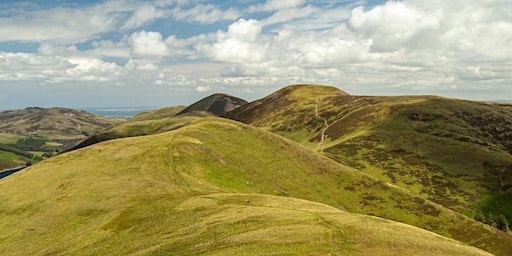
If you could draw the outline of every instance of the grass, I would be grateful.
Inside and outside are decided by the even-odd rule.
[[[0,143],[3,144],[14,144],[20,139],[26,138],[26,136],[19,135],[7,133],[1,133],[0,131]]]
[[[403,189],[411,193],[433,201],[460,213],[466,213],[467,205],[483,200],[489,195],[498,195],[511,192],[512,186],[511,172],[512,168],[512,105],[475,102],[450,99],[432,96],[408,96],[386,97],[350,96],[332,87],[309,85],[293,85],[280,90],[262,99],[233,111],[229,116],[234,119],[277,133],[334,159]],[[321,141],[322,131],[325,127],[324,120],[328,123],[325,133],[325,141]]]
[[[30,160],[24,157],[19,156],[13,153],[0,150],[0,160],[1,158],[0,165],[0,171],[24,165],[28,162],[30,162]]]
[[[142,113],[127,121],[96,134],[82,141],[69,149],[72,150],[77,149],[101,142],[121,138],[132,137],[155,134],[178,129],[191,123],[205,116],[210,116],[206,113],[196,112],[192,114],[176,116],[174,115],[183,109],[183,107],[171,107],[149,112]]]
[[[23,139],[38,138],[46,141],[44,148],[17,148],[28,153],[34,153],[37,159],[32,160],[38,162],[41,155],[52,155],[54,152],[63,148],[64,144],[70,144],[86,137],[85,135],[96,133],[112,125],[120,122],[120,120],[109,119],[78,110],[59,108],[51,108],[47,109],[39,108],[28,108],[21,110],[13,110],[0,112],[0,144],[11,145],[16,145],[18,141]],[[10,159],[0,157],[0,165],[9,165]]]
[[[285,254],[318,254],[389,255],[397,252],[418,255],[435,255],[439,253],[453,255],[481,255],[482,251],[410,226],[355,213],[375,215],[425,228],[495,252],[508,252],[511,240],[440,206],[414,196],[340,164],[282,137],[239,123],[217,118],[204,118],[180,129],[155,135],[108,141],[51,158],[7,178],[0,183],[0,254],[143,254],[157,255],[174,253],[223,255],[236,254],[261,254],[279,251]],[[470,232],[478,232],[482,239],[474,242]]]

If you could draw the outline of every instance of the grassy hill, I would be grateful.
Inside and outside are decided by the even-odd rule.
[[[512,254],[512,240],[510,236],[428,201],[336,162],[282,137],[237,122],[207,116],[179,129],[154,135],[112,140],[53,157],[0,181],[0,254],[29,255],[39,254],[92,255],[118,254],[167,255],[179,252],[183,254],[234,255],[253,255],[279,252],[284,254],[389,255],[486,255],[483,251],[411,226],[369,216],[374,215],[428,229],[495,253]]]
[[[411,192],[506,231],[505,222],[512,223],[512,153],[512,104],[506,104],[475,102],[431,96],[408,96],[386,97],[353,96],[333,87],[309,85],[297,85],[284,88],[262,99],[239,108],[228,114],[231,118],[266,129],[294,140],[334,159]]]
[[[51,156],[57,150],[63,147],[104,129],[121,121],[106,118],[82,111],[62,108],[28,108],[21,110],[12,110],[0,112],[0,170],[25,164],[26,162],[39,161],[46,156]]]
[[[114,139],[139,136],[148,135],[174,130],[187,125],[194,121],[206,116],[212,115],[210,113],[197,111],[177,116],[177,114],[184,110],[185,106],[177,106],[164,108],[153,111],[141,113],[122,123],[89,137],[73,146],[68,150],[73,150],[92,145],[97,143]]]
[[[207,112],[213,115],[218,116],[222,116],[228,112],[240,106],[247,104],[248,102],[244,100],[230,95],[217,93],[209,96],[198,101],[192,104],[181,111],[176,115],[181,115],[194,112]]]
[[[97,134],[82,141],[70,149],[72,150],[81,148],[104,141],[113,139],[131,137],[154,134],[177,129],[186,125],[200,118],[208,116],[223,116],[228,112],[240,106],[247,104],[247,101],[230,95],[217,93],[201,99],[187,107],[181,106],[164,108],[149,112],[142,113],[121,124],[115,126],[103,132]]]

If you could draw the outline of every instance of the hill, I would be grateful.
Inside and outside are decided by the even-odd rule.
[[[486,255],[483,251],[411,226],[361,214],[375,215],[425,228],[496,253],[512,253],[512,241],[510,237],[428,201],[415,196],[327,158],[279,136],[237,122],[207,116],[179,129],[154,135],[112,140],[56,156],[0,181],[0,254],[71,254],[75,255],[136,254],[167,255],[173,253],[223,255],[275,253],[279,252],[291,254],[418,255]]]
[[[183,106],[169,107],[147,112],[141,113],[126,121],[101,132],[98,133],[83,140],[68,149],[67,151],[75,150],[101,142],[121,138],[132,137],[155,134],[167,131],[175,130],[203,117],[211,115],[207,112],[191,112],[185,115],[176,116],[177,114],[185,109],[184,105]]]
[[[222,116],[228,112],[240,106],[247,104],[248,102],[244,100],[230,95],[224,94],[213,94],[194,103],[182,110],[176,115],[181,115],[193,112],[208,112],[216,116]]]
[[[260,127],[287,137],[352,167],[404,189],[508,232],[507,224],[512,222],[512,151],[512,105],[467,101],[431,96],[405,96],[387,97],[353,96],[333,87],[309,85],[294,85],[278,91],[264,98],[237,109],[227,115],[231,118]]]
[[[53,155],[55,151],[115,124],[120,122],[120,120],[109,119],[83,111],[63,108],[28,108],[21,110],[12,110],[0,112],[0,170],[18,166],[33,161],[39,161],[44,157]]]
[[[115,126],[107,130],[90,137],[80,142],[68,150],[73,150],[81,148],[104,141],[120,138],[130,137],[154,134],[177,129],[203,117],[210,116],[223,116],[228,112],[240,106],[247,104],[247,101],[227,94],[213,94],[196,102],[187,107],[180,106],[164,108],[149,112],[142,113],[121,124]]]

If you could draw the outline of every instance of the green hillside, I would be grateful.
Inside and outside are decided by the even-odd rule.
[[[512,223],[512,207],[510,203],[512,196],[512,105],[466,101],[432,96],[408,96],[386,97],[351,96],[334,87],[307,85],[297,85],[287,87],[262,99],[228,113],[231,118],[272,131],[299,142],[336,160],[390,183],[486,223],[507,231],[505,222]]]
[[[104,141],[113,139],[149,135],[173,130],[184,126],[200,118],[208,116],[223,116],[228,112],[240,106],[247,104],[247,101],[230,95],[217,93],[201,99],[187,107],[181,106],[164,108],[149,112],[142,113],[134,117],[123,123],[88,138],[71,148],[71,150],[81,148]]]
[[[184,110],[185,106],[177,106],[159,109],[154,111],[141,113],[131,118],[125,122],[121,123],[87,138],[73,146],[68,150],[73,150],[81,148],[105,141],[114,139],[139,136],[148,135],[174,130],[187,125],[194,121],[206,116],[210,116],[210,113],[196,111],[192,113],[177,116],[175,115]]]
[[[12,110],[0,112],[0,170],[23,165],[28,162],[36,162],[54,154],[57,151],[90,135],[98,132],[121,121],[102,117],[83,111],[61,108],[27,108],[22,110]]]
[[[417,228],[366,215],[373,215],[414,225],[496,253],[512,254],[512,241],[511,237],[402,190],[370,177],[276,135],[236,122],[218,118],[206,117],[179,129],[154,135],[107,141],[51,158],[0,181],[0,254],[21,255],[99,255],[112,254],[167,255],[175,253],[221,255],[259,254],[280,252],[284,254],[391,255],[485,255],[482,251]]]

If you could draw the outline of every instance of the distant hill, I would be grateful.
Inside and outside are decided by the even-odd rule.
[[[282,135],[366,173],[429,199],[488,224],[506,230],[507,222],[512,224],[512,105],[459,100],[432,96],[405,96],[387,97],[351,96],[336,88],[311,85],[295,85],[280,90],[262,99],[229,112],[229,117]]]
[[[225,94],[213,94],[194,103],[187,107],[182,106],[165,108],[139,114],[125,122],[86,139],[70,149],[71,150],[85,147],[96,143],[113,139],[138,136],[155,134],[176,129],[191,123],[203,117],[210,116],[223,116],[228,112],[240,106],[247,104],[245,100]]]
[[[106,118],[83,111],[63,108],[41,108],[33,107],[20,110],[12,110],[0,112],[0,170],[23,165],[28,162],[38,161],[45,157],[50,156],[56,151],[79,140],[120,122],[120,120]]]
[[[67,150],[69,151],[74,150],[95,144],[101,142],[121,138],[149,135],[177,129],[193,122],[205,116],[209,116],[209,114],[204,112],[194,112],[187,115],[177,116],[175,115],[185,108],[184,106],[177,106],[175,107],[169,107],[147,112],[141,113],[120,124],[114,126],[108,129],[87,138],[81,141]]]
[[[83,111],[64,108],[41,108],[34,107],[21,110],[12,110],[0,112],[0,132],[4,133],[28,135],[37,135],[49,137],[53,139],[57,139],[74,138],[82,136],[84,132],[91,134],[95,133],[114,124],[120,122],[113,119],[106,118]]]
[[[240,106],[247,104],[248,102],[244,100],[230,95],[224,94],[213,94],[194,103],[181,111],[176,115],[181,115],[193,112],[208,112],[216,116],[223,116],[228,112]]]
[[[183,254],[236,255],[258,255],[278,252],[286,254],[421,255],[489,255],[483,251],[459,242],[404,224],[362,214],[376,215],[425,228],[498,253],[509,254],[512,250],[512,238],[430,202],[329,159],[280,136],[233,121],[212,117],[206,117],[179,129],[154,135],[113,140],[56,156],[3,179],[0,184],[0,254],[29,255],[39,254],[86,255],[167,255],[179,252]]]

